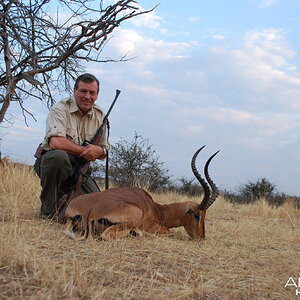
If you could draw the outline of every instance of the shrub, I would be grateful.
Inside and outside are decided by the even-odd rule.
[[[183,195],[192,196],[198,196],[203,192],[203,188],[201,187],[199,183],[195,182],[195,179],[188,179],[183,177],[179,179],[173,184],[174,185],[169,187],[170,190],[173,190]]]
[[[251,203],[255,202],[259,199],[262,198],[269,199],[270,197],[275,195],[275,193],[276,189],[274,184],[273,184],[265,178],[262,178],[254,182],[249,181],[248,183],[244,184],[241,185],[239,189],[239,195],[245,198],[246,203]]]
[[[148,140],[144,139],[139,135],[135,133],[134,137],[132,141],[121,140],[111,146],[111,150],[109,153],[109,173],[110,179],[114,184],[115,186],[124,187],[137,186],[144,187],[152,191],[162,189],[170,183],[170,176],[168,176],[168,169],[164,168],[164,163],[160,161],[159,157],[156,154],[155,150],[153,150],[153,145],[150,145]],[[105,173],[105,168],[100,166],[97,172],[102,178]]]

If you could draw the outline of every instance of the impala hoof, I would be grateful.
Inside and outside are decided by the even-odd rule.
[[[66,236],[74,240],[77,240],[77,238],[74,232],[69,230],[65,230],[64,233]]]
[[[134,237],[142,237],[143,235],[142,231],[138,229],[133,229],[135,230],[130,230],[129,234],[133,236]]]

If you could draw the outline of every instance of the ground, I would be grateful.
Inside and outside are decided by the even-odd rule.
[[[105,242],[99,240],[78,242],[68,238],[63,234],[64,226],[54,222],[38,219],[40,183],[31,168],[11,165],[0,170],[0,237],[1,241],[0,260],[0,299],[231,299],[298,299],[296,292],[300,287],[285,286],[291,276],[297,284],[300,276],[300,260],[299,256],[300,242],[300,212],[290,202],[279,208],[272,208],[262,198],[256,205],[232,205],[220,196],[207,212],[206,241],[191,240],[183,228],[173,229],[169,235],[146,234],[142,237]],[[160,203],[166,203],[190,200],[199,201],[199,198],[188,198],[180,195],[168,193],[169,194],[153,194],[154,199]]]

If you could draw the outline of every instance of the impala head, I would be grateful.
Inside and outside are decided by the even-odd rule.
[[[198,204],[193,205],[195,206],[187,210],[186,214],[188,215],[187,222],[184,227],[187,232],[192,238],[199,239],[205,239],[205,224],[204,222],[206,211],[213,203],[216,199],[218,197],[219,193],[218,189],[209,175],[208,171],[208,167],[210,163],[213,158],[219,151],[213,154],[207,161],[204,168],[204,173],[206,180],[202,178],[197,169],[195,164],[196,158],[200,151],[206,146],[203,146],[195,152],[192,158],[191,162],[191,166],[193,173],[203,188],[204,194],[202,201]]]

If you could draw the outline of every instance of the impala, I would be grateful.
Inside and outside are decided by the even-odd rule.
[[[219,192],[208,172],[208,168],[210,163],[213,158],[219,151],[213,154],[207,161],[204,168],[204,173],[206,180],[202,178],[197,169],[195,163],[197,157],[199,153],[205,146],[196,151],[192,158],[191,163],[192,172],[203,188],[204,193],[202,201],[198,203],[190,201],[162,205],[154,201],[150,194],[143,189],[135,187],[127,188],[114,188],[99,192],[81,195],[70,202],[66,210],[67,226],[65,233],[71,237],[76,238],[75,229],[80,229],[81,233],[81,239],[86,239],[89,235],[92,237],[94,233],[100,234],[101,239],[106,240],[114,239],[130,235],[142,235],[142,231],[160,233],[168,233],[170,228],[183,226],[190,237],[196,239],[205,239],[205,217],[207,209],[211,206],[218,196]]]

